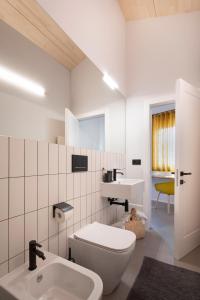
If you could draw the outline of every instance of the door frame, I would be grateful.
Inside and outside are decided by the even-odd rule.
[[[176,103],[175,96],[174,97],[164,98],[160,97],[160,101],[156,96],[156,99],[145,102],[144,106],[145,126],[145,152],[144,154],[146,158],[144,168],[145,192],[144,190],[144,210],[148,218],[147,226],[150,228],[151,216],[151,200],[152,182],[152,178],[151,174],[152,170],[152,124],[151,111],[152,107],[156,106],[161,105]],[[174,196],[174,204],[175,202],[175,194]]]

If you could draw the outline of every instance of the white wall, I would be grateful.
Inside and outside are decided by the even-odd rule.
[[[121,152],[125,153],[125,100],[123,96],[117,91],[113,91],[103,82],[102,78],[102,74],[96,67],[89,59],[84,59],[71,73],[71,82],[72,112],[78,117],[88,116],[94,114],[100,114],[104,113],[106,118],[106,125],[105,129],[106,133],[106,151]]]
[[[127,145],[127,168],[128,176],[135,177],[144,177],[149,147],[148,135],[149,131],[149,121],[148,108],[150,103],[163,102],[175,99],[175,84],[177,78],[182,78],[195,85],[200,87],[200,41],[199,37],[200,19],[200,12],[196,12],[186,14],[152,19],[133,22],[129,22],[127,26],[127,37],[128,41],[127,58],[128,82],[127,117]],[[131,159],[139,157],[143,160],[142,166],[131,166]]]
[[[174,92],[175,80],[181,78],[197,86],[200,86],[200,41],[199,37],[200,19],[200,12],[195,12],[186,14],[156,18],[132,22],[128,22],[127,29],[127,39],[128,47],[127,52],[128,88],[128,96],[131,97],[170,94]]]
[[[44,52],[7,25],[0,21],[0,34],[1,38],[0,49],[0,64],[1,64],[35,81],[44,86],[46,93],[45,98],[37,97],[21,91],[18,89],[6,84],[0,83],[0,135],[9,135],[22,138],[31,138],[47,140],[55,142],[55,137],[59,135],[64,136],[64,125],[65,107],[70,107],[69,86],[70,75],[69,71],[55,61]]]
[[[126,36],[125,32],[126,24],[117,0],[60,0],[56,1],[42,0],[36,0],[58,24],[103,73],[107,71],[118,83],[122,92],[125,93],[126,89],[125,74],[125,56]]]

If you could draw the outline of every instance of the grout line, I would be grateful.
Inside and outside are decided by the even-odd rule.
[[[25,139],[24,141],[24,263],[25,261],[25,255],[26,241],[26,233],[25,218]]]
[[[38,216],[38,212],[39,208],[38,210],[39,205],[38,204],[39,198],[38,196],[39,192],[38,183],[39,179],[38,174],[38,140],[37,142],[36,152],[37,158],[37,173],[36,171],[37,175],[37,242],[39,239],[39,223],[38,219],[39,220]]]
[[[49,229],[49,217],[50,219],[49,213],[50,209],[49,208],[49,143],[48,146],[48,155],[47,153],[48,157],[48,251],[49,249],[49,237],[50,239],[49,234],[50,230]]]
[[[9,268],[10,270],[9,266],[9,262],[10,256],[9,258],[10,242],[10,224],[9,220],[10,210],[10,182],[9,178],[8,179],[8,272],[10,271]],[[8,139],[8,177],[9,177],[10,174],[10,136]]]

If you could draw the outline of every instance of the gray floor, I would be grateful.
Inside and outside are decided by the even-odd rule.
[[[103,297],[103,300],[125,300],[129,292],[140,269],[144,256],[148,256],[167,263],[180,266],[195,271],[200,272],[200,248],[195,250],[181,261],[178,262],[174,260],[173,255],[173,212],[168,216],[166,207],[161,204],[156,212],[153,208],[152,213],[152,229],[147,232],[145,239],[137,241],[135,250],[134,251],[129,264],[123,276],[120,284],[118,287],[111,295]]]

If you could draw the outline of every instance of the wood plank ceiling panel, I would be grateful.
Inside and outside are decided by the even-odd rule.
[[[39,6],[35,0],[0,0],[0,18],[6,23],[12,27],[45,51],[60,63],[64,65],[67,69],[71,70],[81,62],[85,57],[83,53],[58,25],[54,22],[50,16],[46,14],[44,10]]]
[[[131,20],[135,20],[139,19],[155,17],[155,13],[154,2],[153,0],[119,0],[119,3],[123,13],[127,21]]]
[[[156,12],[157,17],[158,16],[164,16],[182,13],[190,12],[198,10],[200,10],[200,0],[154,0]]]
[[[122,11],[127,21],[161,16],[165,16],[182,13],[195,11],[200,10],[200,0],[118,0]]]

